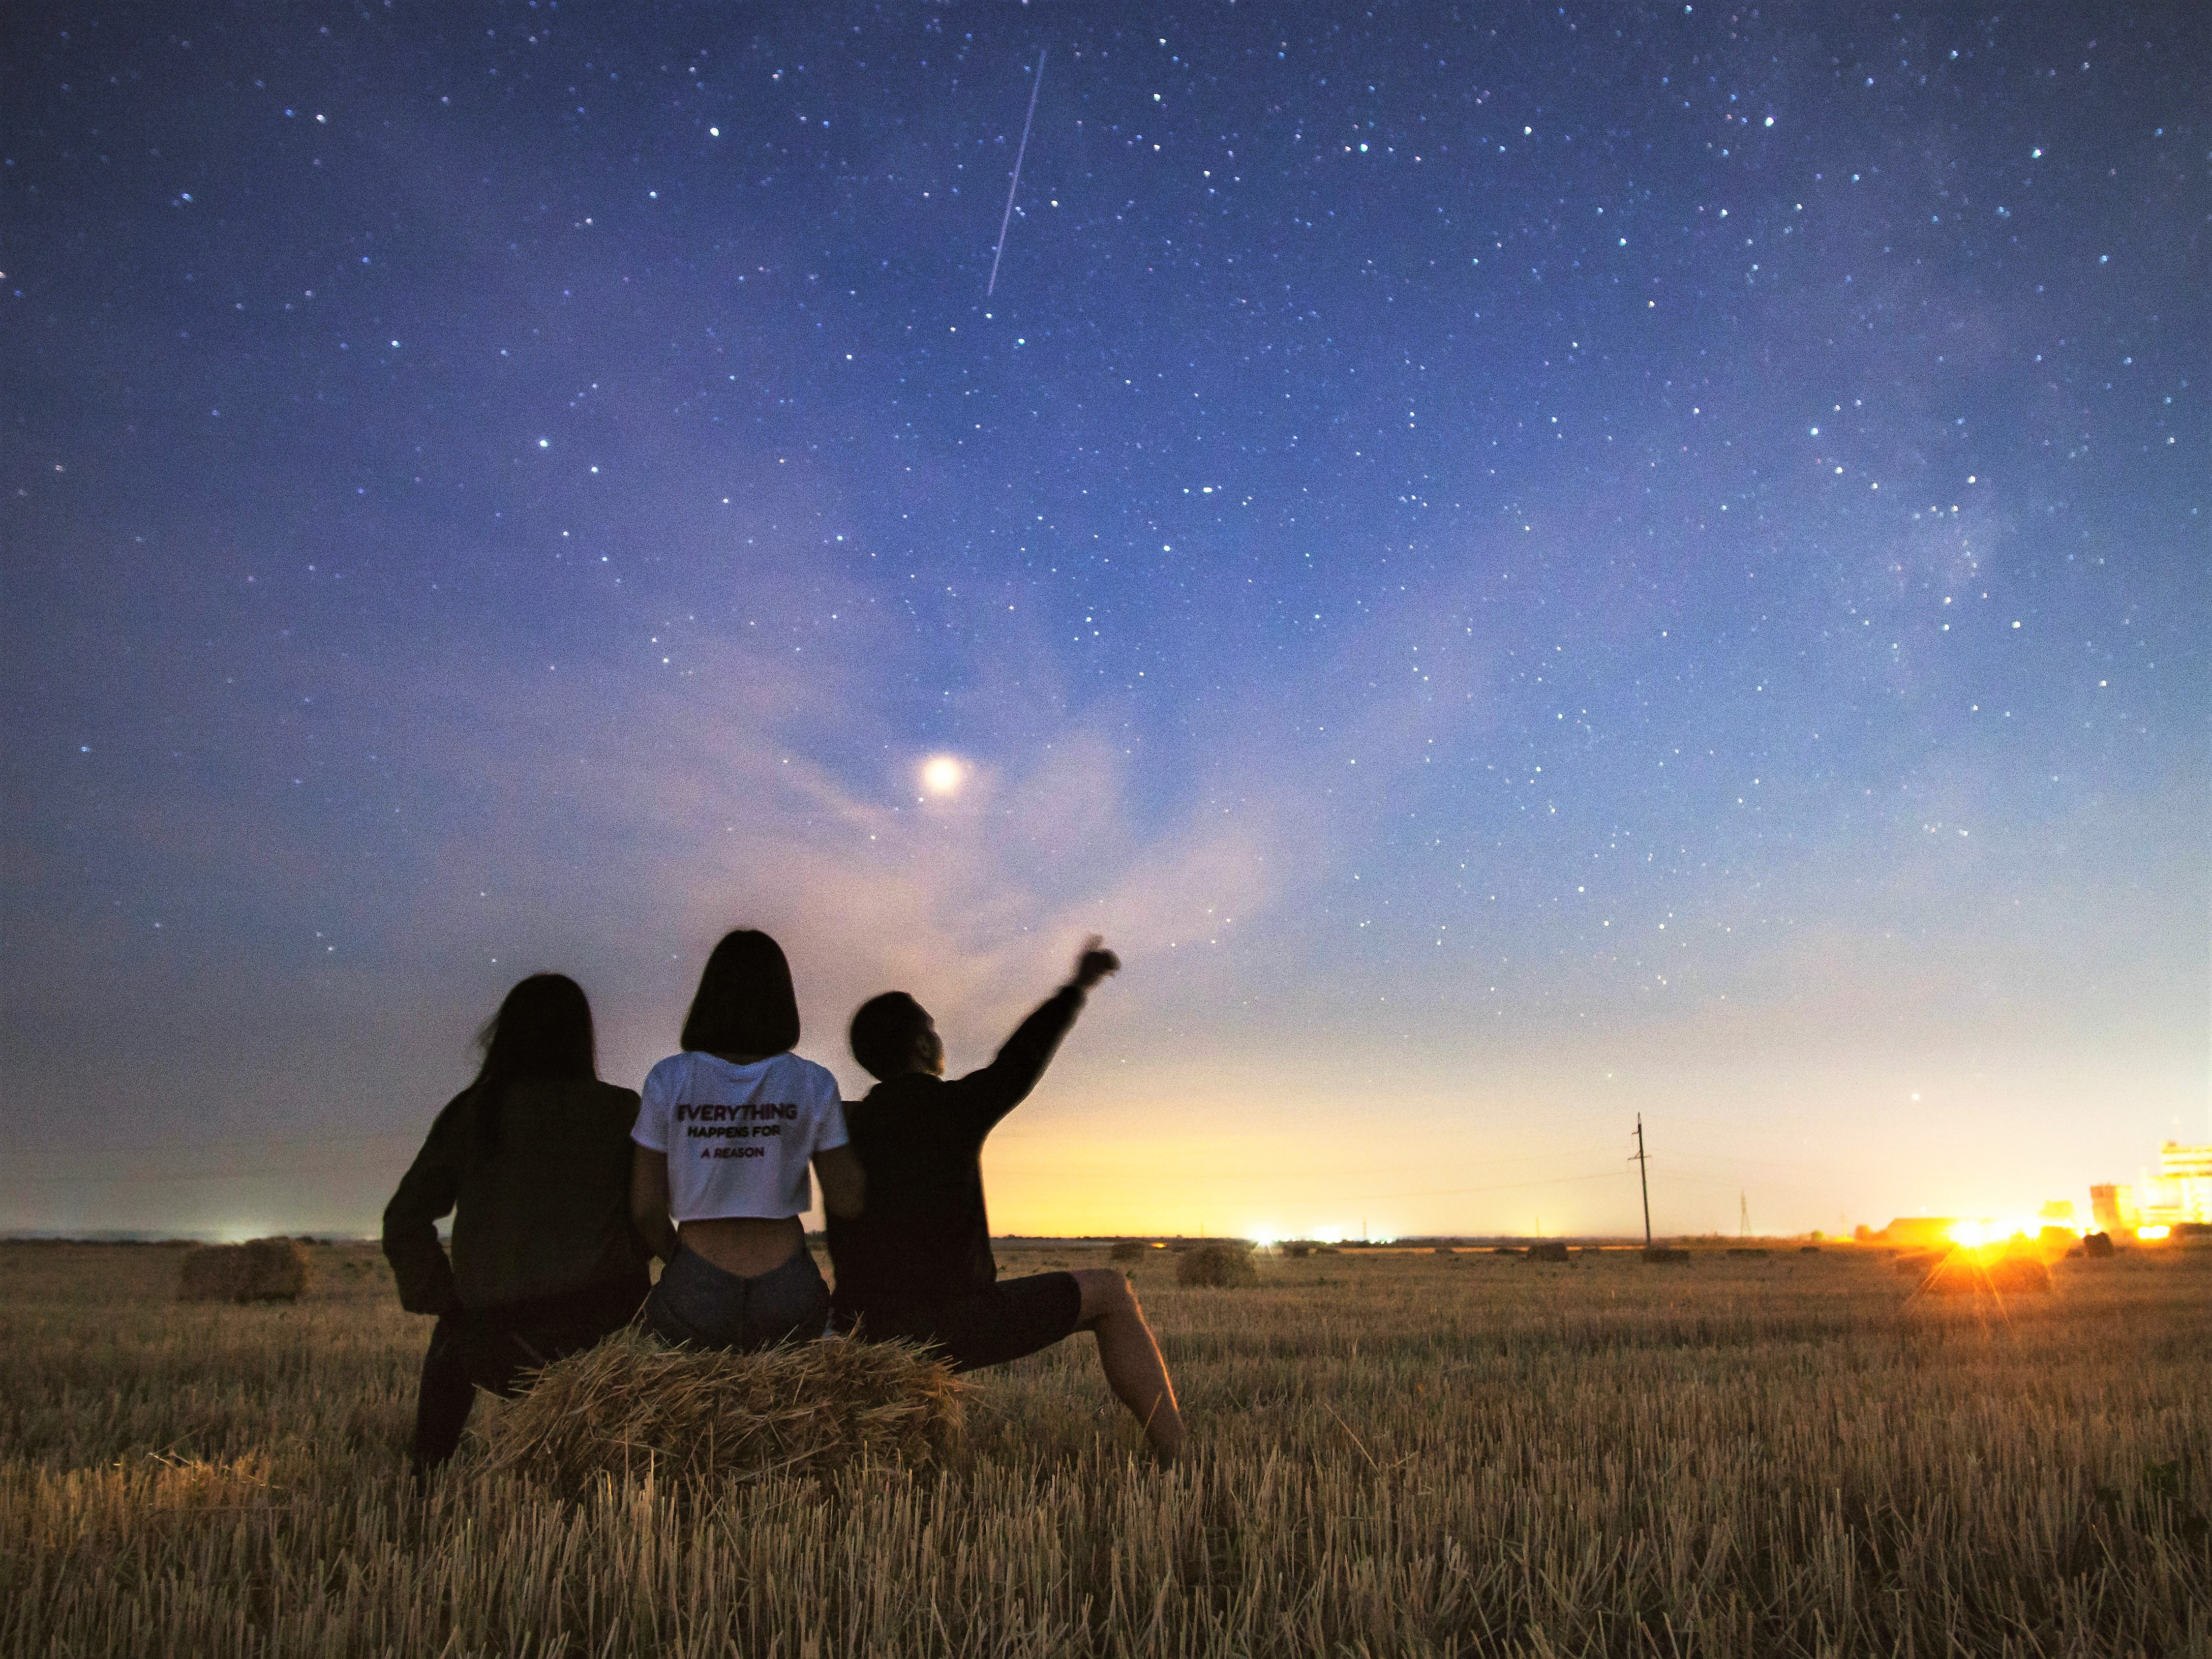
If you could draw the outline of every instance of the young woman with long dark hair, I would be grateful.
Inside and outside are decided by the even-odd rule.
[[[801,1030],[787,959],[772,937],[753,929],[726,935],[710,954],[682,1031],[683,1051],[658,1063],[647,1079],[633,1135],[632,1215],[637,1230],[665,1265],[646,1307],[648,1323],[664,1339],[704,1347],[757,1349],[823,1334],[830,1295],[805,1241],[801,1217],[812,1206],[810,1164],[830,1214],[858,1215],[865,1195],[859,1164],[848,1146],[838,1085],[826,1068],[792,1054]]]
[[[383,1242],[404,1309],[438,1316],[423,1366],[412,1454],[418,1468],[443,1463],[456,1449],[477,1387],[511,1395],[521,1374],[592,1345],[634,1318],[649,1288],[647,1251],[629,1215],[629,1132],[639,1109],[637,1094],[597,1080],[593,1022],[585,992],[565,975],[538,974],[518,982],[477,1036],[483,1060],[475,1080],[443,1109],[384,1214]],[[436,1220],[454,1214],[450,1260],[436,1235]]]

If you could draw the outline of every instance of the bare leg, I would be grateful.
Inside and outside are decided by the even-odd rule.
[[[1074,1273],[1083,1294],[1079,1328],[1094,1332],[1105,1377],[1116,1397],[1141,1423],[1155,1457],[1163,1463],[1172,1462],[1184,1448],[1186,1431],[1160,1351],[1126,1277],[1112,1269],[1086,1269]]]

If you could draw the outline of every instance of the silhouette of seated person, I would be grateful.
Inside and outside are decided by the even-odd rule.
[[[647,1249],[629,1219],[630,1133],[640,1097],[597,1079],[592,1015],[582,988],[566,975],[542,973],[518,982],[477,1036],[484,1057],[477,1078],[441,1110],[383,1214],[383,1243],[404,1310],[437,1316],[422,1368],[410,1454],[418,1471],[442,1464],[456,1451],[478,1388],[510,1396],[526,1373],[590,1346],[635,1317],[649,1289]],[[453,1214],[450,1257],[436,1235],[438,1219]]]
[[[866,1209],[855,1215],[829,1214],[828,1237],[836,1276],[835,1316],[839,1327],[874,1339],[904,1338],[933,1346],[959,1371],[1000,1364],[1049,1347],[1078,1330],[1093,1332],[1109,1386],[1142,1425],[1155,1456],[1170,1462],[1182,1450],[1186,1433],[1160,1350],[1124,1274],[1111,1268],[1057,1272],[1000,1281],[991,1243],[979,1158],[988,1133],[1032,1091],[1093,988],[1121,965],[1095,937],[1081,953],[1071,979],[1022,1023],[989,1066],[957,1079],[945,1079],[944,1048],[932,1018],[910,994],[893,991],[871,1000],[855,1013],[849,1033],[854,1058],[879,1081],[866,1097],[845,1109],[850,1143],[866,1179]]]

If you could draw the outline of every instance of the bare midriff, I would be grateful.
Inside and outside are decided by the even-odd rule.
[[[775,1218],[738,1217],[684,1221],[678,1226],[682,1244],[711,1264],[739,1278],[757,1278],[781,1267],[804,1248],[804,1231],[797,1217]]]

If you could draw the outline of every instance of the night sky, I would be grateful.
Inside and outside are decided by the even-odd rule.
[[[1000,1228],[1289,1233],[1622,1230],[1638,1225],[1629,1133],[1644,1113],[1660,1229],[1804,1228],[2075,1200],[2206,1131],[2212,1036],[2208,738],[2212,13],[2203,8],[944,5],[11,6],[0,94],[0,555],[4,555],[0,1226],[367,1231],[434,1113],[473,1071],[471,1033],[523,972],[569,970],[599,1011],[602,1074],[632,1086],[671,1049],[704,950],[729,926],[765,926],[793,956],[811,1056],[860,1091],[842,1029],[862,996],[899,985],[938,1012],[957,1068],[979,1064],[1096,929],[1127,958],[987,1161]],[[1032,91],[1036,110],[994,282],[994,257]]]

